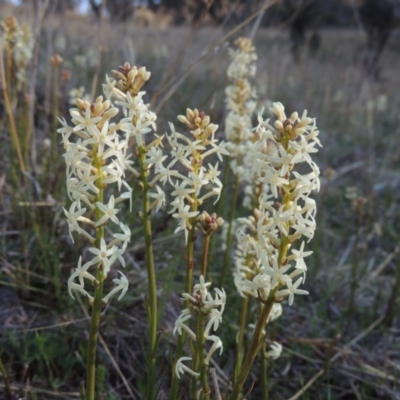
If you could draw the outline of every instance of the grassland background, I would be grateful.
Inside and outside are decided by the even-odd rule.
[[[321,192],[317,196],[318,210],[316,238],[309,244],[313,252],[305,285],[311,295],[296,299],[292,307],[285,306],[283,316],[271,329],[271,336],[284,345],[282,356],[270,364],[270,399],[288,399],[296,395],[301,399],[400,399],[399,241],[400,205],[400,35],[394,32],[379,62],[379,80],[367,80],[363,66],[365,36],[360,30],[321,30],[321,48],[314,54],[303,48],[302,63],[294,64],[287,32],[283,29],[258,29],[254,42],[258,54],[257,75],[254,82],[259,98],[259,109],[268,107],[273,100],[282,102],[288,112],[308,110],[309,116],[316,117],[323,146],[316,158],[323,175]],[[249,35],[251,25],[224,39],[229,30],[205,25],[194,32],[191,26],[155,28],[136,23],[116,24],[102,23],[72,15],[50,16],[43,21],[36,88],[35,125],[35,157],[30,158],[28,178],[20,175],[10,139],[6,114],[0,100],[0,299],[1,359],[9,374],[14,397],[28,399],[79,398],[78,389],[84,378],[84,357],[88,326],[86,305],[68,297],[66,282],[86,244],[83,240],[72,244],[62,210],[68,203],[65,191],[65,173],[61,147],[58,161],[48,166],[42,143],[45,138],[53,139],[50,95],[52,90],[50,55],[58,52],[64,59],[62,66],[73,73],[67,89],[83,85],[89,90],[99,63],[99,44],[101,48],[100,73],[96,93],[101,94],[100,84],[105,74],[126,61],[148,68],[153,74],[146,88],[148,99],[158,114],[158,133],[168,130],[167,121],[173,121],[189,107],[205,110],[219,126],[222,139],[225,113],[224,90],[227,84],[226,71],[229,61],[226,47],[239,35]],[[138,399],[144,381],[146,340],[145,285],[142,232],[137,213],[124,210],[124,219],[130,226],[133,236],[126,254],[130,291],[120,304],[113,302],[104,313],[99,346],[99,360],[105,399],[130,398],[122,379],[124,375]],[[183,290],[184,246],[181,235],[172,235],[176,225],[164,212],[154,216],[155,235],[154,240],[161,315],[160,327],[162,331],[159,364],[160,400],[167,394],[170,363],[174,340],[172,333],[173,324],[180,311],[180,294]],[[230,378],[239,303],[230,278],[226,288],[229,298],[221,331],[225,352],[217,361],[222,388]],[[360,215],[345,196],[348,187],[357,187],[359,196],[368,200]],[[33,24],[35,19],[28,9],[2,8],[0,12],[2,18],[12,14]],[[354,313],[349,313],[350,281],[356,262],[358,278]],[[210,266],[211,276],[217,277],[222,260],[221,244],[217,242]],[[167,81],[169,87],[159,87],[164,76],[182,51],[181,56]],[[229,203],[226,197],[220,212],[227,218]],[[313,377],[317,377],[304,393],[299,392]],[[18,130],[23,133],[24,121],[17,120]],[[139,202],[140,191],[134,191],[134,201]],[[257,399],[257,383],[250,399]],[[60,114],[69,107],[61,101]],[[23,106],[20,98],[16,110]],[[236,214],[245,215],[240,207]]]

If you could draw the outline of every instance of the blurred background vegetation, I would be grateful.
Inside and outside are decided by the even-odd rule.
[[[158,115],[158,132],[162,135],[187,107],[203,109],[220,126],[219,135],[222,140],[225,114],[224,97],[228,60],[227,47],[239,36],[252,37],[258,54],[256,86],[259,109],[270,106],[272,101],[281,101],[289,113],[306,109],[311,117],[316,117],[323,146],[316,158],[323,175],[322,188],[318,196],[317,234],[309,246],[313,250],[305,286],[311,295],[296,300],[270,330],[271,337],[284,345],[282,356],[270,364],[270,399],[400,399],[400,332],[399,307],[400,285],[399,227],[400,221],[400,73],[400,2],[395,0],[209,0],[89,1],[85,6],[78,0],[28,0],[17,2],[0,1],[1,20],[11,16],[32,26],[32,58],[27,67],[27,83],[21,88],[3,85],[5,81],[14,83],[16,70],[1,78],[0,117],[0,373],[0,399],[77,399],[83,379],[88,323],[88,305],[68,297],[66,282],[86,244],[82,239],[72,245],[62,209],[70,204],[65,192],[65,170],[56,116],[68,118],[71,90],[80,88],[80,96],[99,96],[105,75],[126,61],[148,68],[153,74],[145,89],[152,108]],[[99,384],[103,386],[104,399],[141,398],[145,374],[146,323],[144,254],[142,230],[136,211],[123,210],[123,220],[132,228],[132,242],[126,253],[130,290],[121,303],[112,303],[103,315],[99,347]],[[172,235],[176,225],[165,212],[154,214],[154,238],[161,318],[158,399],[166,398],[174,346],[172,328],[180,309],[180,295],[183,289],[184,246],[181,236]],[[217,366],[222,388],[228,383],[234,355],[238,302],[232,279],[227,282],[228,302],[220,332],[225,347]],[[213,248],[209,271],[217,280],[223,257],[222,241],[218,238]],[[227,194],[218,210],[225,219],[229,214]],[[257,374],[250,399],[258,399]],[[139,201],[140,190],[134,190],[134,200]],[[10,98],[11,109],[7,109],[6,96]],[[237,217],[247,212],[238,208]]]

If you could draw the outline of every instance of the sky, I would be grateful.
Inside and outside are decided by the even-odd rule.
[[[81,13],[86,13],[89,9],[90,5],[89,4],[89,0],[80,0],[78,9],[76,10]],[[20,4],[21,1],[19,0],[7,0],[11,3],[16,4]],[[136,0],[137,3],[142,3],[143,5],[144,1],[143,0],[139,1],[140,0]],[[158,3],[160,1],[155,1],[155,3]],[[61,1],[63,0],[58,0]]]
[[[86,13],[88,11],[89,5],[89,1],[87,0],[81,0],[80,3],[78,10],[78,11],[82,13]]]
[[[79,6],[77,10],[78,11],[82,13],[86,13],[88,11],[89,7],[89,1],[87,0],[80,0],[80,2]],[[19,0],[8,0],[9,3],[15,4],[17,5],[21,3],[21,1]]]

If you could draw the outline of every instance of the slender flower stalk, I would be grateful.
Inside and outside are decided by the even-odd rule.
[[[130,192],[117,195],[109,194],[108,186],[115,184],[118,193],[127,185],[124,179],[125,166],[123,162],[128,142],[120,140],[119,125],[111,122],[118,112],[117,108],[111,107],[110,101],[99,96],[94,103],[76,99],[77,108],[70,109],[72,128],[64,120],[60,120],[62,127],[57,131],[62,134],[65,151],[64,156],[67,168],[67,190],[72,203],[68,210],[63,209],[67,218],[71,240],[75,241],[71,233],[76,232],[86,238],[92,246],[88,250],[92,258],[82,265],[82,260],[80,256],[77,267],[68,280],[68,289],[72,298],[77,291],[87,297],[92,308],[87,356],[86,399],[95,400],[96,347],[102,306],[118,293],[118,301],[126,294],[128,287],[128,280],[122,272],[118,271],[120,277],[112,280],[116,285],[106,296],[103,292],[104,283],[113,265],[118,260],[124,268],[125,264],[122,256],[130,239],[130,229],[116,217],[120,210],[114,206],[130,196]],[[119,227],[122,233],[114,233],[111,238],[106,238],[104,227],[112,225]],[[90,293],[86,288],[87,280],[94,289]]]
[[[149,321],[149,357],[147,394],[149,399],[155,398],[154,392],[155,382],[155,376],[157,337],[158,316],[157,295],[156,275],[155,271],[153,250],[152,237],[152,231],[150,215],[151,211],[150,198],[150,189],[147,177],[147,167],[145,163],[146,152],[142,146],[139,150],[140,176],[140,180],[143,185],[143,208],[142,215],[144,231],[146,263],[148,278],[148,298],[149,303],[148,307]]]
[[[256,325],[256,326],[252,335],[252,339],[250,343],[249,347],[237,378],[236,378],[232,393],[230,399],[241,399],[241,393],[243,386],[258,353],[262,344],[263,338],[263,330],[266,323],[274,302],[274,298],[272,297],[265,303]]]
[[[201,268],[201,275],[206,277],[207,273],[208,261],[210,244],[213,234],[217,229],[223,225],[223,218],[219,217],[214,213],[210,215],[205,211],[197,217],[197,222],[196,226],[199,231],[203,234],[204,241],[203,242],[203,248]]]
[[[194,245],[196,234],[196,227],[200,213],[199,208],[207,198],[214,197],[219,198],[222,188],[222,184],[218,177],[220,173],[218,161],[215,165],[208,163],[206,167],[204,159],[215,154],[222,162],[222,155],[228,155],[225,142],[220,142],[214,137],[218,126],[210,123],[210,117],[204,113],[197,110],[186,109],[186,116],[181,115],[177,118],[189,128],[191,137],[186,136],[176,131],[174,126],[170,123],[171,134],[166,136],[172,149],[171,154],[172,158],[167,167],[159,171],[153,182],[159,181],[165,184],[168,180],[173,187],[172,195],[174,198],[170,212],[174,218],[179,219],[179,224],[175,232],[183,230],[185,235],[186,251],[186,266],[185,289],[186,293],[191,293],[193,289],[194,253]],[[178,339],[174,365],[177,365],[182,355],[185,338],[184,332]],[[175,366],[173,374],[169,399],[176,399],[178,390],[178,379]],[[184,308],[188,308],[188,299],[184,303]],[[177,163],[181,168],[177,170]]]
[[[269,398],[268,381],[268,358],[269,357],[265,356],[266,352],[266,346],[265,342],[262,346],[262,351],[263,353],[261,357],[260,375],[261,389],[261,400],[268,400]]]
[[[140,215],[143,223],[145,244],[145,255],[148,280],[148,302],[149,342],[147,386],[147,398],[152,399],[156,398],[155,390],[157,334],[158,326],[158,313],[156,275],[154,261],[152,238],[151,215],[152,211],[158,211],[165,203],[165,192],[158,186],[151,183],[151,171],[155,176],[160,169],[164,169],[163,163],[166,158],[163,154],[161,149],[163,137],[156,136],[156,114],[150,111],[143,101],[144,91],[140,90],[150,77],[150,73],[144,67],[138,68],[126,63],[113,73],[117,79],[107,78],[107,84],[103,87],[109,98],[117,98],[116,104],[122,107],[125,118],[120,121],[121,129],[126,133],[126,140],[130,142],[134,153],[138,158],[139,172],[132,167],[133,162],[126,157],[124,162],[138,180],[143,193],[143,203]],[[151,139],[146,141],[146,137],[152,135]]]
[[[52,162],[54,163],[56,159],[58,154],[58,150],[57,146],[58,140],[57,131],[56,129],[58,125],[59,105],[59,76],[60,66],[64,59],[58,54],[54,54],[50,59],[53,68],[52,73],[53,80],[52,107],[53,126],[54,134],[52,146]]]
[[[203,249],[202,261],[201,270],[201,274],[204,276],[206,276],[208,263],[208,256],[210,244],[211,236],[205,236],[204,240]]]
[[[208,399],[210,398],[209,394],[210,392],[207,375],[208,371],[207,365],[208,366],[211,352],[205,358],[204,351],[205,345],[207,338],[205,334],[205,326],[209,327],[209,323],[207,326],[207,319],[210,317],[206,314],[200,313],[197,318],[196,324],[197,346],[195,346],[194,359],[194,371],[200,371],[200,382],[201,382],[203,398]],[[205,210],[197,219],[198,222],[196,226],[199,231],[203,234],[203,247],[201,269],[201,277],[206,276],[208,264],[208,254],[210,242],[213,234],[223,223],[222,218],[218,218],[215,213],[210,216]],[[197,380],[192,376],[192,397],[196,396],[197,388]],[[214,341],[214,345],[221,343],[218,337],[213,336],[209,339]]]
[[[240,370],[244,355],[245,341],[244,343],[245,337],[245,333],[247,329],[248,313],[250,304],[249,299],[246,295],[242,300],[240,316],[239,323],[239,328],[236,341],[236,356],[234,374],[234,380],[236,380]]]
[[[175,323],[174,334],[177,333],[181,336],[185,333],[189,336],[193,343],[194,352],[192,357],[180,357],[177,362],[175,368],[175,373],[178,379],[181,373],[186,372],[191,375],[191,381],[190,390],[192,398],[197,398],[198,389],[197,383],[200,379],[201,391],[201,398],[206,400],[210,398],[210,390],[208,382],[208,367],[213,353],[219,349],[222,354],[222,342],[218,336],[209,333],[217,330],[222,320],[222,315],[225,307],[226,297],[224,290],[215,289],[215,298],[213,298],[208,289],[211,284],[210,282],[205,282],[204,278],[201,274],[198,284],[195,285],[192,293],[183,293],[182,296],[187,307],[183,309],[181,314]],[[196,327],[194,332],[189,326],[189,321],[193,315],[196,319]],[[182,361],[188,361],[193,359],[192,368],[187,367],[182,368]],[[208,351],[205,351],[207,341],[213,343],[209,347]]]
[[[230,400],[240,399],[243,387],[255,358],[262,347],[265,337],[264,328],[266,323],[281,313],[276,310],[276,304],[287,298],[289,305],[293,304],[295,294],[304,295],[309,293],[298,287],[304,282],[307,269],[304,258],[310,255],[312,251],[304,251],[304,240],[298,249],[292,249],[292,245],[305,235],[310,241],[314,235],[316,206],[315,201],[308,196],[314,190],[319,190],[319,169],[309,154],[316,152],[315,145],[320,145],[315,120],[307,117],[305,111],[300,119],[297,113],[293,113],[290,118],[286,117],[282,104],[274,103],[271,110],[278,118],[273,127],[259,115],[259,124],[255,130],[259,139],[252,148],[253,172],[264,189],[259,198],[259,204],[252,217],[239,219],[241,226],[237,232],[239,244],[235,262],[236,266],[235,283],[240,295],[254,297],[259,301],[261,310],[255,325],[251,340],[242,364],[236,375]],[[281,347],[277,344],[272,344],[270,350],[263,353],[272,358],[280,354]],[[300,174],[297,170],[297,164],[307,165],[309,170]],[[266,195],[265,187],[271,193]]]
[[[206,342],[206,339],[204,335],[204,330],[205,318],[202,316],[197,319],[196,324],[197,342],[195,363],[194,361],[195,370],[200,370],[200,381],[202,389],[202,395],[203,399],[208,400],[210,399],[210,390],[208,382],[207,373],[207,365],[201,361],[205,359],[204,350]],[[196,382],[196,378],[192,378],[193,385],[192,398],[196,398],[197,388],[195,382]]]
[[[193,272],[194,260],[193,262],[194,254],[194,248],[195,226],[193,226],[190,231],[188,241],[186,245],[186,267],[185,286],[185,290],[192,289]],[[171,386],[169,397],[170,400],[176,399],[178,391],[178,381],[179,377],[178,370],[178,366],[182,357],[183,349],[185,341],[185,331],[179,337],[177,343],[174,362],[175,368],[173,368]],[[185,300],[184,305],[188,302]]]

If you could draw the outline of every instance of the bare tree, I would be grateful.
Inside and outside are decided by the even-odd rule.
[[[351,9],[343,2],[339,0],[282,0],[277,6],[270,10],[267,16],[267,21],[274,23],[279,22],[289,29],[292,56],[297,64],[301,61],[301,52],[307,43],[311,54],[316,53],[320,46],[321,40],[319,32],[320,28],[330,26],[354,26],[354,20]]]
[[[367,73],[371,78],[376,79],[378,78],[378,62],[383,50],[385,47],[393,30],[399,22],[397,17],[400,10],[400,3],[393,0],[364,0],[359,9],[359,16],[367,36],[367,49],[365,59],[365,65]]]
[[[283,22],[288,26],[290,35],[291,49],[292,54],[296,63],[299,63],[301,59],[301,50],[304,46],[306,42],[306,31],[312,28],[316,19],[317,9],[317,0],[283,0],[280,6],[282,14]]]
[[[105,2],[105,7],[110,18],[115,21],[125,21],[132,17],[134,13],[135,8],[135,4],[134,0],[109,0]],[[97,17],[101,17],[101,12],[103,5],[103,0],[89,0],[91,8],[93,12]]]
[[[92,11],[96,17],[100,18],[101,14],[102,5],[102,1],[97,1],[96,3],[96,0],[89,0],[89,1],[91,8]]]

